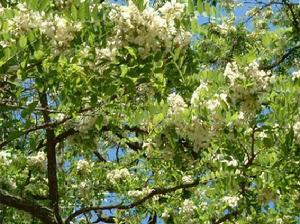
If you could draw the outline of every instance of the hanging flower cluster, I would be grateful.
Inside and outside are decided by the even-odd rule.
[[[29,163],[30,165],[41,169],[44,170],[46,169],[47,156],[45,152],[44,152],[41,151],[36,154],[29,157]]]
[[[118,181],[128,178],[131,176],[129,170],[127,168],[123,168],[121,169],[116,169],[111,171],[107,173],[107,178],[112,184],[116,184],[117,182]]]
[[[47,15],[43,12],[33,11],[27,8],[25,4],[18,3],[17,8],[18,10],[13,18],[8,21],[8,32],[14,36],[18,37],[23,34],[28,32],[31,29],[39,29],[41,33],[45,35],[52,40],[54,45],[64,46],[68,44],[69,42],[73,40],[74,36],[74,32],[78,31],[82,28],[80,23],[71,22],[60,16],[51,14]]]
[[[126,46],[136,46],[141,57],[146,58],[154,52],[161,50],[170,51],[173,46],[185,48],[190,42],[192,36],[191,33],[176,25],[176,21],[181,18],[184,11],[184,5],[173,0],[167,3],[157,10],[149,6],[141,12],[135,4],[130,1],[129,2],[128,6],[114,5],[109,15],[109,19],[115,23],[115,26],[111,36],[108,40],[106,48],[101,49],[98,53],[100,57],[113,60],[118,52],[118,50]]]
[[[236,63],[228,63],[224,72],[225,78],[229,81],[230,85],[230,97],[234,105],[238,105],[239,104],[241,108],[241,111],[247,114],[251,114],[259,109],[258,95],[263,93],[267,91],[269,86],[271,77],[269,73],[259,69],[259,66],[257,62],[252,62],[249,66],[245,68],[244,72],[240,72],[240,71]]]
[[[264,96],[262,95],[269,90],[271,75],[259,69],[258,63],[253,62],[243,70],[239,69],[236,63],[231,63],[227,64],[224,74],[225,78],[229,83],[230,88],[228,93],[223,91],[216,92],[215,94],[211,94],[207,83],[202,80],[200,84],[193,93],[190,102],[192,106],[188,107],[184,100],[180,95],[173,93],[169,95],[167,99],[169,106],[169,116],[172,116],[171,121],[175,126],[178,135],[193,141],[194,145],[194,151],[198,151],[202,148],[206,148],[210,145],[212,138],[218,134],[226,124],[223,111],[231,107],[237,107],[238,113],[237,120],[243,120],[250,115],[257,112],[261,104],[259,96]]]

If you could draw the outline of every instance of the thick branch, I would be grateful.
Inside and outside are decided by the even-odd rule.
[[[285,54],[281,56],[281,58],[274,63],[270,65],[264,66],[263,66],[259,69],[266,70],[270,70],[276,67],[282,63],[291,55],[297,50],[300,49],[300,45],[298,45],[294,47],[289,49]]]
[[[22,132],[17,136],[13,138],[12,138],[0,143],[0,148],[1,148],[18,138],[22,136],[30,133],[35,131],[47,128],[52,128],[64,123],[65,122],[70,119],[71,119],[71,117],[67,117],[59,121],[53,122],[46,122],[40,125],[38,125],[34,127],[28,129]]]
[[[0,190],[0,204],[2,204],[6,206],[15,208],[26,212],[37,218],[46,224],[57,224],[57,222],[54,215],[51,210],[47,208],[31,202],[19,197],[15,196],[12,195],[5,191],[1,189]]]
[[[229,213],[225,215],[219,219],[217,220],[213,220],[212,223],[215,224],[219,224],[229,220],[234,217],[236,217],[239,213],[239,211],[236,211]]]
[[[46,138],[47,160],[47,171],[48,177],[49,195],[51,206],[57,219],[61,224],[63,222],[62,221],[59,214],[59,197],[58,190],[57,171],[56,150],[56,146],[54,129],[50,127],[46,127]],[[46,92],[39,95],[40,101],[40,102],[43,108],[48,109],[48,105]],[[42,112],[43,118],[45,123],[50,123],[51,121],[49,114],[50,113],[46,110]]]
[[[73,213],[66,219],[65,223],[68,224],[76,217],[82,214],[87,213],[91,211],[107,210],[114,209],[119,209],[123,210],[130,209],[143,204],[143,203],[152,198],[156,195],[162,195],[173,192],[177,190],[182,189],[194,187],[200,184],[205,184],[209,181],[205,181],[201,182],[197,179],[195,182],[178,185],[173,187],[165,188],[156,188],[152,190],[149,194],[140,199],[135,201],[135,202],[125,205],[123,203],[114,205],[102,206],[95,206],[83,208]]]

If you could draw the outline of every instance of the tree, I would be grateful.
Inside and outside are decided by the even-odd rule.
[[[117,4],[93,0],[28,0],[24,1],[1,1],[0,14],[0,97],[0,223],[40,223],[55,224],[88,223],[160,223],[235,223],[299,223],[300,205],[300,94],[300,6],[297,1],[283,0],[257,1],[196,1],[170,2],[156,1],[148,3],[140,0]]]

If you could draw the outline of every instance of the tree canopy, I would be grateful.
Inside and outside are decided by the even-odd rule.
[[[300,223],[300,1],[286,0],[239,0],[159,0],[149,1],[137,0],[113,2],[98,0],[0,0],[0,224],[31,223],[59,224],[92,223],[118,223],[131,224],[146,223],[187,224],[249,223],[280,224]]]

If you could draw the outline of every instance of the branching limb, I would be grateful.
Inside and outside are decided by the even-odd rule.
[[[58,224],[55,217],[53,213],[50,209],[47,208],[34,203],[30,201],[24,199],[17,196],[14,196],[8,193],[7,191],[0,189],[0,204],[2,204],[6,206],[15,208],[19,210],[24,211],[39,219],[41,221],[46,224]]]
[[[54,129],[50,127],[46,127],[46,138],[47,160],[47,170],[48,180],[49,192],[50,204],[58,221],[58,223],[62,224],[63,223],[61,218],[59,214],[59,197],[58,190],[57,171],[56,150],[56,146]],[[47,97],[46,93],[40,93],[39,96],[40,104],[41,104],[43,108],[48,109],[48,104]],[[50,113],[46,110],[42,112],[43,118],[45,123],[50,123],[51,121],[49,114]]]
[[[166,188],[154,188],[149,194],[138,200],[129,204],[125,205],[122,203],[114,205],[102,206],[96,206],[88,207],[80,209],[73,213],[68,217],[66,219],[65,223],[68,224],[76,217],[82,214],[92,211],[116,209],[124,210],[133,208],[141,205],[148,200],[152,198],[156,195],[162,195],[173,192],[180,189],[184,189],[194,187],[200,184],[205,184],[209,181],[203,181],[201,182],[198,180],[193,181],[195,182],[183,184],[172,187]]]

